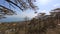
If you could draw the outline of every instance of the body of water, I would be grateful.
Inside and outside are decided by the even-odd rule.
[[[0,19],[0,22],[15,22],[20,21],[24,21],[24,18],[18,18],[8,17],[10,18],[6,18]]]

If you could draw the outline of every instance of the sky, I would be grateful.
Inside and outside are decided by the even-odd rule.
[[[39,10],[37,10],[37,13],[43,13],[43,12],[47,14],[49,14],[49,13],[52,9],[59,8],[60,8],[60,1],[58,0],[36,0],[35,5],[38,6]],[[0,19],[0,22],[7,21],[7,20],[10,21],[19,21],[20,18],[20,21],[22,17],[22,19],[25,18],[27,15],[27,17],[32,18],[38,14],[35,14],[33,10],[27,10],[23,12],[17,8],[13,8],[11,7],[9,8],[15,10],[17,14],[18,15],[8,16],[8,18],[4,19]],[[8,7],[9,7],[8,5],[10,4],[5,4],[7,3],[3,0],[0,0],[0,5],[2,5]]]

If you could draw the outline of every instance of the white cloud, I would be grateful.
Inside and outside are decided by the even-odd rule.
[[[56,4],[52,6],[56,7],[59,7],[60,5],[60,4]]]
[[[37,15],[33,13],[35,12],[28,12],[30,13],[24,12],[22,12],[19,16],[19,14],[13,17],[19,17],[17,18],[22,17],[23,17],[23,18],[27,16],[27,17],[32,18],[36,16]]]
[[[41,10],[37,13],[45,13],[49,15],[50,14],[49,11],[45,10]]]
[[[45,10],[40,11],[43,13],[44,13],[47,11]]]
[[[45,5],[52,1],[53,0],[40,0],[36,1],[43,5]]]

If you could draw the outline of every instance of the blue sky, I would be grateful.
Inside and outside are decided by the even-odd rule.
[[[49,13],[52,9],[59,8],[60,8],[60,0],[36,0],[35,5],[37,5],[39,9],[40,10],[37,10],[38,13],[42,13],[45,12],[46,14],[50,14]],[[10,7],[10,8],[16,11],[17,15],[10,16],[6,19],[0,20],[0,21],[9,20],[13,19],[14,21],[15,17],[18,21],[19,18],[23,18],[27,16],[30,18],[31,18],[37,15],[36,13],[35,15],[33,10],[27,10],[23,12],[17,8],[14,8]],[[3,0],[0,0],[0,5],[2,5],[8,7],[9,7],[8,5],[10,4],[5,4],[7,3]]]

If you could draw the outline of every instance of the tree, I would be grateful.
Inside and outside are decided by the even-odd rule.
[[[0,6],[0,19],[3,18],[5,18],[5,15],[12,15],[16,13],[12,10],[5,7],[1,5]]]
[[[12,5],[12,4],[18,7],[19,9],[24,10],[30,8],[31,8],[35,10],[36,8],[37,7],[33,4],[34,3],[32,2],[36,0],[13,0],[14,1],[10,0],[4,0],[6,1],[10,4]],[[18,4],[19,4],[19,5],[18,6]]]
[[[37,6],[34,5],[34,2],[37,0],[6,0],[4,1],[8,2],[8,4],[11,4],[9,5],[14,7],[15,6],[19,8],[19,9],[23,11],[23,10],[27,10],[29,8],[33,9],[35,11],[37,7]],[[1,8],[0,8],[0,12],[1,16],[4,15],[12,15],[16,12],[4,6],[0,5],[0,7],[3,7]]]

